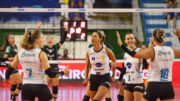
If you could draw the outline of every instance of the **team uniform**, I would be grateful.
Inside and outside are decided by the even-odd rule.
[[[14,46],[10,44],[9,43],[5,50],[4,54],[7,54],[9,58],[10,57],[15,57],[18,51],[17,46],[15,44]],[[16,69],[13,70],[12,74],[19,72],[18,71],[17,67]]]
[[[126,69],[126,73],[125,82],[124,89],[127,90],[132,93],[136,91],[141,92],[143,93],[144,91],[143,75],[143,73],[142,66],[140,60],[141,59],[135,58],[134,58],[127,53],[126,52],[124,56],[125,62],[124,62]],[[133,51],[137,51],[136,52],[140,50],[140,48],[137,48]]]
[[[14,43],[14,45],[8,44],[5,50],[4,54],[7,54],[8,56],[8,58],[13,57],[15,57],[18,51],[17,47]],[[11,87],[11,92],[13,92],[17,89],[16,88],[20,90],[21,90],[22,86],[22,84],[19,84],[18,88],[17,85],[18,84],[12,84]],[[16,100],[16,96],[18,96],[18,94],[12,95],[11,93],[11,100],[14,101]],[[18,69],[16,68],[12,71],[11,75],[17,73],[18,73]],[[8,64],[7,67],[9,67]]]
[[[36,96],[37,98],[38,96],[39,101],[49,101],[52,97],[47,85],[45,77],[45,74],[41,65],[40,57],[41,49],[34,49],[28,50],[22,49],[21,52],[18,53],[18,57],[19,61],[22,66],[24,74],[23,79],[22,97],[22,100],[27,100],[34,101]]]
[[[45,46],[41,49],[47,54],[48,60],[57,60],[58,58],[58,57],[57,53],[60,48],[59,45],[59,43],[56,44],[51,47],[50,47],[46,45],[43,45]],[[50,64],[50,67],[55,71],[59,71],[58,64]]]
[[[14,45],[8,44],[5,50],[5,54],[8,54],[8,57],[15,57],[16,53],[17,55],[18,50],[16,45],[12,46]]]
[[[89,48],[88,53],[90,61],[91,67],[90,85],[90,91],[97,91],[99,86],[104,86],[108,88],[110,87],[111,80],[109,72],[109,58],[104,47],[104,45],[101,50],[97,52],[95,50],[94,52],[94,48],[95,47]]]
[[[160,98],[160,100],[174,99],[174,92],[173,87],[171,81],[172,83],[172,66],[174,58],[174,52],[172,48],[165,46],[156,46],[154,47],[153,47],[155,54],[154,59],[151,63],[151,67],[150,69],[148,82],[148,86],[145,92],[144,93],[144,98],[151,101],[155,101],[158,98]]]

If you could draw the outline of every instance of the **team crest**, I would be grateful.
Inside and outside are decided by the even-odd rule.
[[[133,66],[132,65],[129,61],[126,65],[129,69]]]

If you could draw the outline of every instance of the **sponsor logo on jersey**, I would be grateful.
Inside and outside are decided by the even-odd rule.
[[[143,90],[143,86],[136,86],[134,87],[142,90]]]
[[[129,61],[126,65],[129,69],[133,66],[132,65]]]
[[[92,60],[95,60],[95,57],[92,57]]]
[[[24,52],[22,52],[21,57],[31,57],[36,55],[34,54],[27,54]]]
[[[47,49],[48,52],[51,53],[55,50],[53,49]]]
[[[98,67],[101,67],[102,65],[102,63],[96,63],[97,68]]]
[[[158,50],[158,54],[159,56],[166,55],[170,55],[171,54],[170,51],[166,52],[164,52],[160,50],[159,52]]]
[[[103,61],[105,58],[105,56],[102,56]]]

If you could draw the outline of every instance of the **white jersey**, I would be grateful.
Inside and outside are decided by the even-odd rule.
[[[172,80],[172,66],[174,58],[174,52],[172,48],[165,46],[158,46],[154,47],[154,50],[155,54],[154,59],[151,63],[151,69],[150,67],[149,77],[148,81],[153,82],[171,82]]]
[[[95,74],[101,75],[105,75],[103,74],[109,73],[109,67],[110,69],[109,64],[109,58],[106,52],[106,50],[103,46],[102,50],[98,51],[100,52],[95,52],[93,46],[91,49],[90,47],[88,51],[91,67],[91,74],[97,75]]]
[[[137,58],[134,58],[127,53],[125,53],[124,57],[125,61],[124,64],[126,68],[126,74],[125,83],[130,84],[136,84],[143,83],[143,72],[141,62],[141,60]],[[136,52],[140,50],[140,48],[138,48],[135,50]]]
[[[18,56],[20,63],[22,66],[24,74],[23,79],[23,84],[46,84],[45,73],[44,75],[43,69],[41,65],[40,59],[40,55],[41,49],[35,49],[27,50],[23,49],[18,55]]]

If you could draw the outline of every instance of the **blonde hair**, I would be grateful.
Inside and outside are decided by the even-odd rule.
[[[136,37],[135,38],[136,42],[135,40],[135,46],[139,48],[143,47],[142,46],[142,42]]]
[[[157,42],[162,43],[165,41],[165,31],[161,29],[156,29],[155,31],[154,29],[153,35],[155,38]]]
[[[39,38],[41,34],[42,33],[38,30],[34,30],[36,31],[31,31],[25,32],[24,36],[23,37],[20,42],[20,46],[25,49],[30,50],[28,49],[33,49],[34,48],[34,44],[35,40]]]

